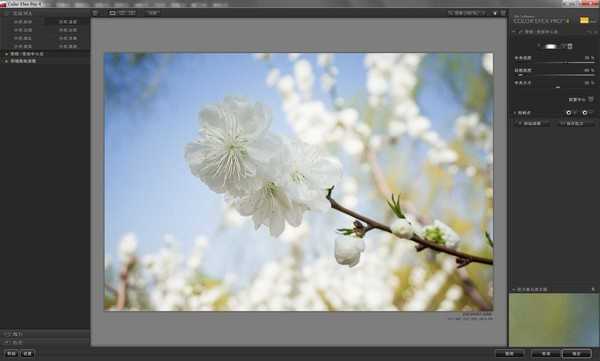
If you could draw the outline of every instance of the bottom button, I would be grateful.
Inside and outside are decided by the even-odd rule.
[[[20,350],[20,356],[23,358],[31,358],[35,357],[35,350],[31,349],[24,349]]]
[[[560,358],[561,356],[561,350],[559,349],[533,349],[531,352],[531,357],[534,358]]]
[[[18,350],[8,349],[6,350],[4,350],[3,354],[5,358],[9,358],[18,357]]]
[[[561,351],[563,360],[564,359],[588,359],[592,357],[592,350],[590,349],[580,349],[572,348],[570,349],[564,349]]]
[[[495,357],[504,358],[520,358],[524,357],[525,353],[526,352],[522,349],[499,349],[495,350]]]

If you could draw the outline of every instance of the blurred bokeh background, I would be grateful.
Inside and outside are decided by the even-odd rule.
[[[185,145],[197,136],[199,110],[232,94],[264,103],[273,111],[272,131],[292,135],[322,147],[344,164],[344,176],[333,196],[344,205],[383,222],[391,222],[394,216],[384,201],[393,193],[399,195],[404,209],[425,225],[438,218],[461,235],[459,250],[493,258],[493,248],[483,234],[493,234],[492,143],[493,100],[493,60],[491,54],[147,54],[112,53],[104,58],[105,110],[105,308],[112,310],[394,310],[417,311],[488,310],[493,308],[493,266],[473,264],[457,270],[454,258],[428,251],[416,252],[413,242],[370,231],[360,264],[351,269],[337,264],[332,254],[336,228],[349,227],[353,219],[333,211],[307,213],[300,228],[287,227],[282,237],[272,238],[264,227],[255,232],[252,221],[241,216],[191,174],[183,156]]]
[[[511,294],[509,298],[509,346],[517,347],[598,347],[600,340],[600,302],[598,294]]]

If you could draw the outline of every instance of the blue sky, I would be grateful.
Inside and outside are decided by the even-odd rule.
[[[118,72],[111,66],[105,66],[105,77],[118,80],[118,86],[131,85],[143,78],[160,79],[155,94],[142,101],[133,94],[124,93],[125,101],[117,102],[105,101],[105,219],[106,253],[115,261],[118,241],[126,232],[135,232],[140,242],[140,253],[153,252],[161,246],[163,234],[172,234],[181,242],[184,250],[189,249],[197,235],[212,236],[221,220],[222,196],[213,193],[196,178],[192,176],[184,159],[184,146],[196,137],[198,129],[198,113],[205,105],[219,101],[228,95],[244,96],[264,103],[273,110],[273,131],[289,132],[276,90],[266,87],[265,80],[268,67],[249,54],[161,54],[152,57],[168,60],[162,68],[144,71],[132,68],[129,73]],[[431,70],[422,74],[424,85],[419,93],[418,102],[429,106],[422,107],[423,113],[431,119],[439,131],[447,131],[455,118],[463,112],[462,106],[454,101],[446,87],[440,85],[439,74]],[[365,75],[364,54],[337,54],[334,62],[339,69],[338,91],[345,99],[364,94]],[[255,237],[248,234],[231,236],[209,247],[208,273],[219,274],[236,262],[236,247],[249,241],[236,239]],[[282,247],[259,236],[259,241],[250,248],[263,260],[272,258]],[[290,71],[292,65],[285,54],[274,56],[274,64],[285,73]],[[309,53],[308,57],[319,77],[321,71],[316,65],[316,56]],[[478,62],[479,54],[466,55]],[[317,98],[328,99],[323,93],[317,92]],[[108,54],[105,63],[112,57]]]

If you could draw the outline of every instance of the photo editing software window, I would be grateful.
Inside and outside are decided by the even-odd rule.
[[[427,0],[240,0],[172,2],[0,0],[0,96],[3,160],[3,238],[0,250],[0,359],[81,360],[336,359],[411,360],[600,359],[600,82],[596,71],[600,53],[598,0]]]

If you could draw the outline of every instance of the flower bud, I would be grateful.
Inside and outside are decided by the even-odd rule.
[[[393,234],[400,238],[405,239],[411,239],[414,233],[412,226],[409,222],[408,220],[400,218],[399,218],[394,221],[390,227],[392,231]]]
[[[359,263],[361,252],[363,252],[365,248],[365,244],[363,239],[358,237],[352,236],[340,236],[335,239],[335,257],[337,262],[342,265],[348,265],[349,267],[353,267]]]
[[[435,220],[432,225],[426,226],[424,230],[427,238],[435,242],[443,245],[449,248],[456,249],[460,241],[460,236],[450,227],[444,223],[438,220]]]

